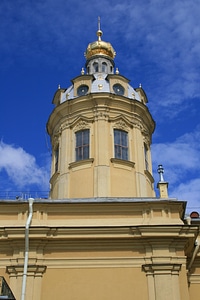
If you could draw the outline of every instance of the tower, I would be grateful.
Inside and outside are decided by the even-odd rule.
[[[103,33],[100,28],[100,21],[97,33],[97,40],[89,44],[85,53],[86,63],[79,76],[72,79],[72,85],[67,88],[59,88],[54,95],[53,102],[55,107],[48,120],[47,129],[51,138],[52,150],[52,169],[50,182],[51,186],[50,197],[54,199],[79,198],[106,197],[155,197],[153,185],[151,153],[150,149],[152,134],[155,127],[155,123],[146,105],[148,100],[142,87],[133,88],[127,78],[120,74],[118,68],[115,68],[114,58],[116,54],[111,44],[102,40]]]

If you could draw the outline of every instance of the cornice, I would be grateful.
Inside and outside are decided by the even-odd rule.
[[[132,99],[122,96],[112,94],[108,93],[94,93],[64,102],[55,108],[51,114],[48,121],[47,126],[49,134],[52,134],[53,128],[57,128],[61,126],[65,123],[69,126],[78,118],[82,117],[82,115],[90,121],[100,114],[105,114],[106,120],[118,117],[118,115],[124,115],[128,119],[134,124],[136,118],[142,124],[142,128],[148,128],[152,134],[155,128],[155,123],[147,107],[142,103],[137,100]]]
[[[30,226],[30,238],[36,238],[40,239],[44,238],[53,239],[58,239],[62,238],[67,239],[87,239],[100,238],[98,239],[107,238],[119,238],[132,239],[140,237],[146,238],[150,238],[154,236],[156,238],[168,238],[173,239],[177,237],[181,239],[190,238],[195,238],[198,233],[198,229],[196,226],[180,225],[157,225],[125,226],[108,226],[104,225],[100,226],[77,227],[73,226],[49,226]],[[25,226],[15,227],[11,226],[9,227],[0,228],[0,232],[1,240],[20,239],[24,238]]]

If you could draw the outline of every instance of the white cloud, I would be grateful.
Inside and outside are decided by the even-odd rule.
[[[165,171],[164,178],[169,184],[169,196],[177,198],[180,200],[184,200],[188,201],[188,208],[193,207],[199,207],[200,211],[200,171],[199,167],[200,163],[200,146],[199,142],[200,138],[200,127],[197,127],[195,131],[190,133],[187,133],[181,136],[173,142],[169,143],[155,143],[152,147],[152,157],[154,168],[154,174],[155,180],[157,171],[156,169],[158,164],[163,164]],[[158,175],[155,181],[159,181]]]
[[[8,177],[8,181],[11,181],[15,186],[17,190],[28,187],[29,188],[32,186],[36,186],[40,189],[45,190],[49,189],[48,179],[49,181],[49,173],[47,168],[43,167],[39,167],[36,162],[35,157],[28,153],[20,147],[16,147],[12,145],[7,144],[1,141],[0,144],[0,177],[2,172],[6,172]],[[6,190],[7,187],[5,183],[5,178],[4,180],[4,186],[1,186],[1,190]]]
[[[175,188],[171,191],[171,195],[169,196],[177,198],[180,200],[186,200],[187,202],[187,207],[186,211],[190,212],[194,210],[198,211],[200,214],[200,178],[197,178],[180,184],[179,185],[174,187]],[[178,198],[177,196],[178,194]]]

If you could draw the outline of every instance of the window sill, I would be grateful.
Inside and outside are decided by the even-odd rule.
[[[135,164],[134,162],[126,160],[114,158],[111,158],[110,161],[114,164],[121,165],[129,167],[134,168]]]
[[[54,182],[60,174],[59,170],[58,172],[57,170],[52,176],[50,180],[50,182],[51,184],[53,180]]]
[[[90,159],[81,160],[74,162],[70,163],[69,165],[69,169],[71,169],[82,166],[86,166],[90,165],[91,166],[94,160],[94,158],[90,158]]]
[[[150,172],[148,170],[144,170],[145,175],[147,176],[151,183],[154,183],[154,179]]]

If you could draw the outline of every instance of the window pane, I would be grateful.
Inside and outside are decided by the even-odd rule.
[[[83,145],[89,144],[89,130],[84,130],[83,133]]]
[[[122,150],[122,159],[127,160],[128,158],[128,151],[126,150],[129,150],[125,147],[123,147]]]
[[[120,144],[120,134],[119,130],[114,130],[114,136],[115,144]]]
[[[121,147],[119,145],[115,145],[115,158],[117,158],[121,159]]]
[[[127,146],[127,133],[125,132],[121,132],[122,140],[122,145]]]
[[[81,146],[82,142],[82,135],[81,131],[79,132],[77,132],[76,135],[76,144],[77,148],[79,146]]]
[[[89,146],[84,146],[83,149],[83,159],[85,159],[89,158]]]

